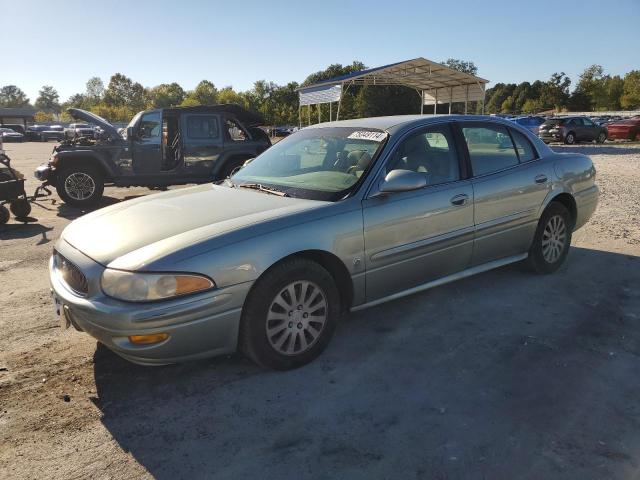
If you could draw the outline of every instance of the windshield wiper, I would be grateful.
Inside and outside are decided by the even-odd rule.
[[[256,190],[271,194],[280,196],[285,197],[289,197],[289,195],[285,192],[280,191],[272,188],[266,187],[261,184],[257,183],[246,183],[244,184],[237,184],[236,186],[239,188],[247,188]]]

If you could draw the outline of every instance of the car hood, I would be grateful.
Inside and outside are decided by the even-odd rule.
[[[106,265],[123,256],[144,249],[144,255],[136,255],[136,267],[141,268],[148,261],[162,257],[178,249],[252,225],[276,218],[326,206],[329,202],[316,201],[277,196],[250,190],[207,184],[143,197],[126,201],[95,211],[72,222],[64,231],[61,239],[97,262]]]
[[[110,137],[115,138],[120,138],[117,129],[106,120],[99,116],[91,112],[76,108],[69,108],[68,113],[75,119],[84,121],[101,127]],[[88,127],[79,127],[78,130],[85,129]]]

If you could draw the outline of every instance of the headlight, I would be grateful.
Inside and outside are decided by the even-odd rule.
[[[205,276],[193,274],[164,274],[136,273],[110,269],[106,269],[102,274],[101,287],[105,294],[114,298],[127,301],[140,302],[166,299],[203,291],[214,288],[214,282]]]

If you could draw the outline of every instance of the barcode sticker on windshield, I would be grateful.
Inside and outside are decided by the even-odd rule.
[[[347,137],[350,139],[366,140],[378,142],[382,142],[386,138],[387,134],[385,132],[367,131],[355,131]]]

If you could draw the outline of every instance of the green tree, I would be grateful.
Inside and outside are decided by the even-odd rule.
[[[175,82],[168,84],[161,84],[155,87],[150,90],[150,97],[151,103],[154,108],[160,108],[173,107],[181,104],[185,98],[185,92],[179,84]]]
[[[41,90],[39,91],[39,95],[35,103],[35,107],[40,110],[46,112],[50,112],[59,113],[61,109],[59,102],[59,96],[56,90],[51,86],[43,86]]]
[[[627,73],[624,78],[623,85],[623,94],[620,100],[621,106],[626,109],[633,109],[640,108],[640,70],[634,70]]]
[[[554,108],[557,110],[561,110],[567,106],[569,99],[569,88],[571,84],[571,79],[563,72],[552,74],[550,80],[542,83],[540,90],[540,101],[544,109]]]
[[[0,106],[8,108],[19,108],[24,107],[29,105],[29,99],[26,95],[21,89],[14,85],[7,85],[0,88]]]
[[[86,83],[85,102],[91,105],[97,105],[102,99],[105,92],[104,84],[99,77],[91,77]]]
[[[195,89],[189,92],[183,102],[183,106],[196,105],[214,105],[218,103],[218,93],[217,89],[213,83],[207,80],[201,80],[195,88]]]
[[[539,101],[532,99],[527,99],[524,103],[522,107],[522,113],[524,113],[531,114],[536,113],[541,110],[541,105]]]
[[[453,58],[449,58],[441,63],[441,64],[455,70],[473,75],[476,75],[478,70],[477,66],[475,65],[473,61],[467,61]]]
[[[119,107],[122,106],[127,106],[133,111],[139,111],[146,108],[147,93],[144,88],[140,83],[134,82],[131,79],[120,73],[117,73],[112,76],[104,94],[104,103],[109,106]]]

